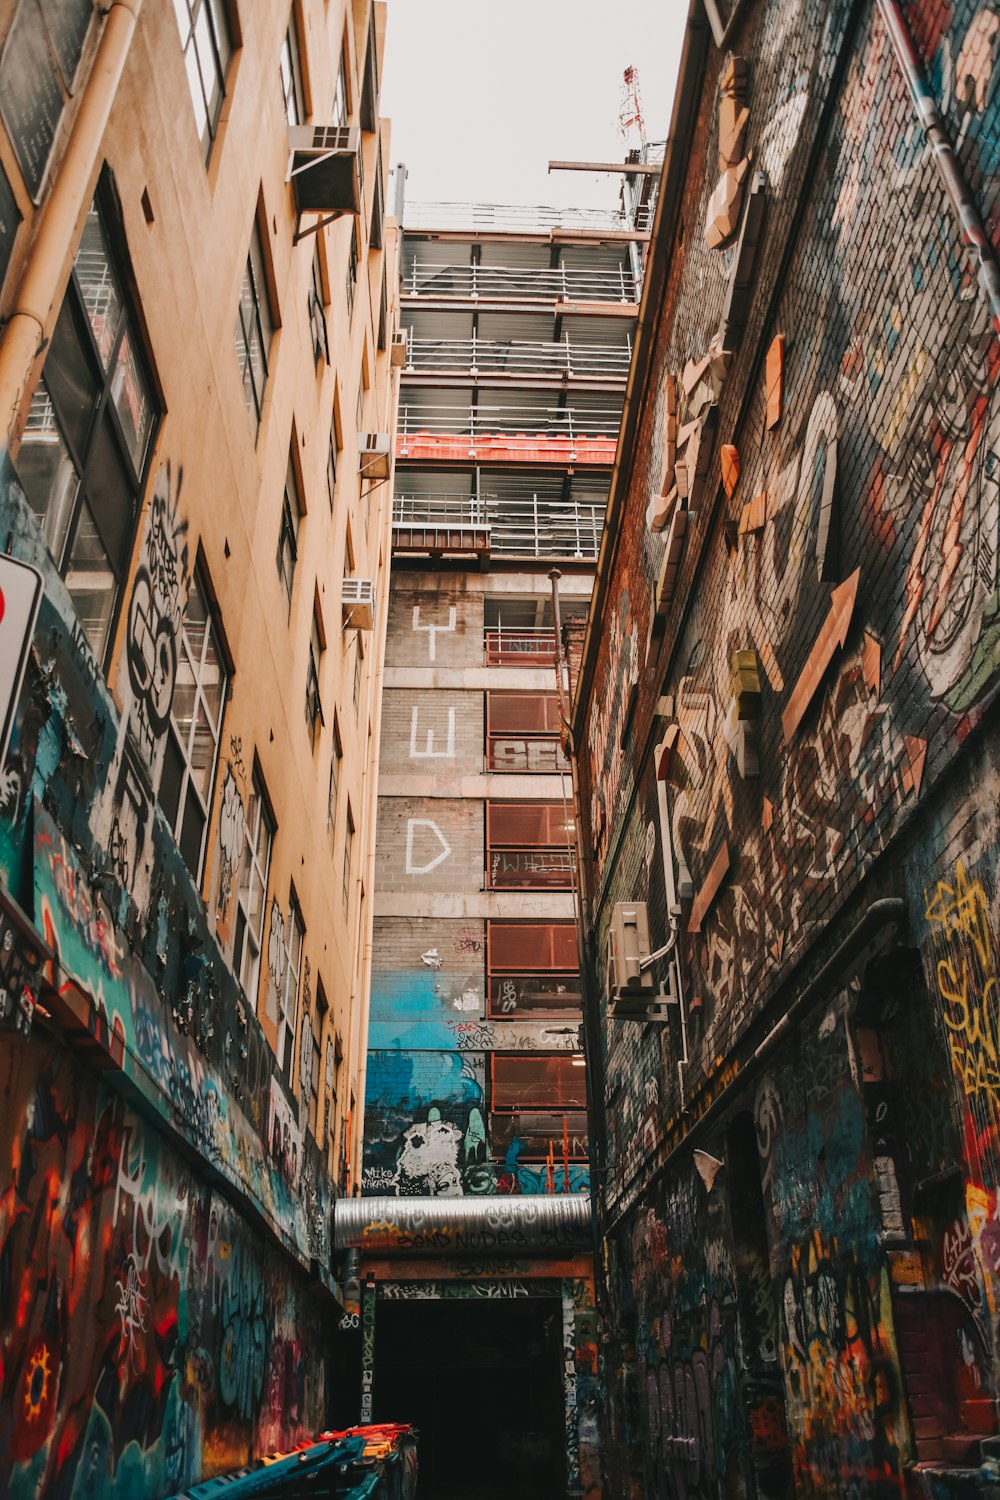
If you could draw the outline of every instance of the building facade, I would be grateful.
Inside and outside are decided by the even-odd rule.
[[[398,272],[396,228],[383,203],[388,128],[378,117],[386,7],[366,0],[299,0],[277,8],[229,0],[179,0],[173,5],[5,0],[0,6],[0,388],[4,413],[0,523],[9,579],[38,579],[42,595],[0,781],[0,1485],[3,1495],[162,1496],[317,1430],[327,1421],[340,1292],[332,1265],[331,1204],[358,1182],[374,848],[375,751],[388,574]]]
[[[608,1131],[592,1163],[608,1263],[600,1332],[610,1491],[619,1496],[810,1496],[993,1493],[998,1374],[997,1189],[997,541],[997,16],[979,5],[744,2],[691,7],[574,726],[593,924],[591,942]]]
[[[569,1205],[589,1187],[587,1095],[576,922],[573,794],[561,740],[566,705],[549,569],[559,569],[558,606],[564,622],[584,615],[590,597],[637,308],[636,266],[648,234],[628,215],[418,204],[406,208],[400,316],[405,340],[393,510],[393,565],[383,698],[372,988],[362,1188],[362,1278],[374,1321],[373,1376],[375,1417],[388,1413],[410,1347],[419,1347],[437,1376],[409,1381],[429,1484],[458,1483],[462,1430],[475,1434],[474,1471],[494,1476],[498,1494],[598,1494],[593,1280],[589,1220]],[[484,1237],[478,1214],[501,1197]],[[487,1405],[488,1421],[463,1419]]]

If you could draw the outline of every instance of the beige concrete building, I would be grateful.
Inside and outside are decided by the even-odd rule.
[[[0,1304],[0,1489],[13,1494],[69,1493],[82,1452],[100,1439],[103,1493],[160,1495],[323,1425],[334,1383],[327,1336],[337,1323],[328,1210],[359,1176],[365,1000],[369,979],[376,750],[387,597],[396,388],[397,228],[384,206],[389,127],[378,116],[386,6],[366,0],[148,0],[0,0],[0,355],[2,548],[41,575],[41,603],[0,782],[0,1070],[0,1250],[14,1270]],[[42,1215],[46,1175],[25,1170],[45,1157],[54,1182],[85,1181],[87,1225],[64,1203]],[[212,1370],[193,1378],[194,1350],[207,1350]],[[8,1188],[35,1216],[3,1207]]]

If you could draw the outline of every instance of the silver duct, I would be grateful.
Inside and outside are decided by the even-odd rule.
[[[590,1238],[590,1195],[577,1193],[564,1195],[442,1198],[373,1196],[337,1200],[334,1205],[334,1245],[337,1250],[351,1249],[462,1253],[500,1250],[556,1253],[588,1246]]]

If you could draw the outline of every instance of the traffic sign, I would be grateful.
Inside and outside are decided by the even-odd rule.
[[[5,555],[0,555],[0,770],[4,764],[20,691],[24,676],[43,589],[43,580],[38,568]]]

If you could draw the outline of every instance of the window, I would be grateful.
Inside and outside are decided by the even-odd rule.
[[[346,49],[342,47],[339,67],[336,82],[331,121],[334,126],[343,126],[347,124],[349,116],[349,100],[347,78],[347,62]]]
[[[345,912],[349,910],[355,833],[355,826],[352,811],[348,802],[343,867],[343,899]]]
[[[564,803],[503,803],[489,802],[487,806],[487,886],[494,889],[522,888],[570,889],[573,885],[574,863],[567,839],[572,831]]]
[[[329,352],[321,265],[317,245],[313,255],[308,303],[308,310],[315,362],[323,361],[329,364]]]
[[[518,692],[489,692],[487,696],[487,769],[508,772],[550,773],[569,769],[560,742],[560,725],[557,696],[553,694]]]
[[[328,802],[328,831],[332,831],[335,826],[340,772],[342,756],[342,747],[338,722],[335,714],[333,727]]]
[[[525,1108],[559,1110],[586,1108],[586,1068],[576,1066],[577,1059],[568,1053],[555,1056],[493,1054],[492,1061],[492,1103],[496,1110],[512,1110]]]
[[[260,426],[264,392],[268,371],[268,356],[274,329],[274,321],[267,286],[263,247],[259,227],[255,221],[251,234],[235,328],[235,342],[247,408],[257,432]]]
[[[204,859],[207,824],[218,759],[227,677],[218,629],[209,600],[209,593],[200,567],[196,567],[191,584],[177,652],[175,686],[158,795],[159,803],[172,827],[182,855],[196,881],[200,881]]]
[[[139,503],[159,409],[126,287],[129,279],[107,184],[103,181],[89,210],[67,290],[47,352],[43,376],[33,398],[18,461],[19,475],[98,661],[104,662],[131,552]]]
[[[375,10],[373,5],[369,15],[369,23],[359,116],[362,127],[365,131],[372,132],[378,128],[378,98],[379,90],[375,20]]]
[[[289,24],[282,45],[280,57],[280,77],[286,120],[290,126],[300,125],[305,120],[306,112],[296,25],[293,13],[289,18]]]
[[[346,281],[346,294],[349,318],[353,315],[353,311],[358,274],[358,266],[359,262],[355,221],[351,219],[351,226],[348,270]]]
[[[255,766],[247,814],[246,841],[240,875],[234,936],[233,967],[245,994],[255,1003],[260,969],[260,956],[269,864],[275,828],[260,773]]]
[[[278,1044],[277,1057],[279,1069],[287,1080],[291,1081],[294,1056],[304,935],[304,926],[294,891],[290,892],[289,905],[288,931],[286,941],[286,961],[282,986],[278,999],[279,1018],[278,1023]]]
[[[318,618],[314,607],[309,645],[305,708],[305,714],[313,749],[324,721],[320,697],[319,664],[323,649],[323,643]]]
[[[487,928],[488,975],[488,1004],[490,1016],[502,1019],[547,1019],[580,1013],[582,1002],[575,926],[572,922],[560,923],[489,921]]]
[[[332,434],[329,447],[327,473],[328,496],[331,514],[334,508],[337,473],[337,453],[335,435]]]
[[[298,546],[298,533],[301,516],[301,509],[291,454],[287,465],[276,561],[278,570],[288,601],[290,610]]]
[[[204,155],[207,161],[216,134],[225,90],[225,81],[233,48],[226,12],[225,0],[173,0],[196,124]]]
[[[322,983],[318,979],[316,1007],[311,1026],[312,1064],[310,1079],[309,1127],[315,1140],[319,1143],[324,1130],[325,1123],[323,1106],[324,1082],[321,1076],[322,1057],[321,1039],[328,1012],[328,1005]]]
[[[355,713],[359,712],[362,680],[362,674],[360,636],[356,637],[353,689],[353,706]]]

